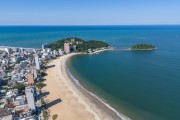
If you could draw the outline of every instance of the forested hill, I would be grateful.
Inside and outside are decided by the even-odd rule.
[[[64,43],[68,43],[66,42],[70,43],[70,47],[73,47],[74,45],[76,46],[76,50],[79,52],[87,52],[89,48],[90,49],[93,49],[91,50],[95,49],[107,47],[110,45],[102,41],[94,40],[88,40],[86,41],[76,37],[74,38],[67,38],[59,40],[48,45],[48,48],[54,49],[56,50],[65,48],[64,47]]]
[[[150,44],[137,44],[133,46],[132,45],[131,50],[151,50],[156,49],[156,47]]]

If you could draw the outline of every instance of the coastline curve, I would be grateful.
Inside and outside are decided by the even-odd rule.
[[[80,84],[79,80],[78,80],[71,74],[70,70],[67,65],[67,61],[68,61],[70,60],[72,56],[76,55],[80,55],[78,54],[75,54],[71,55],[68,59],[65,64],[66,64],[66,71],[67,75],[76,88],[80,90],[82,94],[89,98],[91,98],[92,98],[92,97],[103,105],[106,106],[107,109],[110,109],[106,111],[110,111],[109,110],[113,113],[110,114],[112,114],[114,113],[115,114],[110,116],[114,117],[111,119],[116,120],[116,119],[119,120],[131,120],[130,118],[121,113],[116,110],[104,100],[95,94],[89,91]],[[101,105],[97,104],[95,104],[99,106],[97,108],[101,108],[99,107]],[[92,102],[94,101],[91,99],[91,103]],[[102,50],[101,52],[103,52]],[[87,95],[88,93],[88,97]]]

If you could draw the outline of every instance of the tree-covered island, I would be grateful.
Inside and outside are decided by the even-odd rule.
[[[156,49],[156,47],[150,44],[135,44],[137,45],[133,45],[131,48],[131,50],[152,50]]]
[[[103,49],[106,49],[110,47],[109,44],[106,43],[102,41],[94,40],[83,40],[79,38],[75,37],[70,37],[72,38],[67,38],[59,40],[49,44],[48,45],[47,47],[52,49],[53,50],[64,49],[64,44],[67,43],[68,43],[70,47],[70,51],[83,52],[92,52]]]

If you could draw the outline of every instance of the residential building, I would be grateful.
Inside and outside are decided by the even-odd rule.
[[[42,44],[42,49],[44,52],[47,47],[49,45],[46,43],[47,44]]]
[[[7,51],[7,54],[10,54],[11,53],[11,49],[9,48],[5,48],[6,49],[4,49],[6,53]]]
[[[16,108],[18,106],[25,105],[26,99],[25,100],[25,95],[20,95],[22,96],[17,96],[14,101],[14,103],[16,104]]]
[[[28,104],[28,107],[32,109],[31,110],[35,111],[36,110],[35,101],[35,94],[34,87],[33,86],[29,86],[25,88],[25,92]]]
[[[45,59],[50,59],[51,57],[50,53],[48,52],[43,52],[42,58]]]
[[[73,52],[76,52],[76,45],[73,45]]]
[[[47,51],[48,53],[52,51],[51,48],[47,48]]]
[[[33,71],[34,79],[38,78],[37,77],[37,71],[34,69]]]
[[[71,42],[74,42],[76,40],[73,38],[71,38]]]
[[[12,114],[10,110],[3,109],[1,110],[0,111],[0,120],[13,120],[13,118]]]
[[[40,70],[39,57],[36,53],[35,56],[35,61],[36,69],[39,70]]]
[[[70,53],[70,44],[68,43],[64,43],[64,51],[66,54]]]
[[[64,54],[62,49],[59,49],[59,54],[60,56]]]

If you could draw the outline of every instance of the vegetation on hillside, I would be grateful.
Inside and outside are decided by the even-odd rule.
[[[70,45],[71,49],[75,44],[76,46],[77,53],[78,52],[87,52],[89,48],[90,49],[95,49],[105,47],[106,47],[110,46],[106,43],[102,41],[92,40],[90,40],[86,41],[79,38],[75,38],[77,37],[73,38],[68,38],[60,40],[57,41],[48,45],[49,48],[57,50],[59,49],[63,49],[64,47],[64,43],[66,42],[70,43]]]
[[[131,47],[132,50],[150,50],[155,49],[155,46],[154,46],[150,44],[137,44]]]
[[[46,86],[46,84],[42,82],[38,82],[38,84],[37,82],[35,86],[40,90],[44,87]]]

